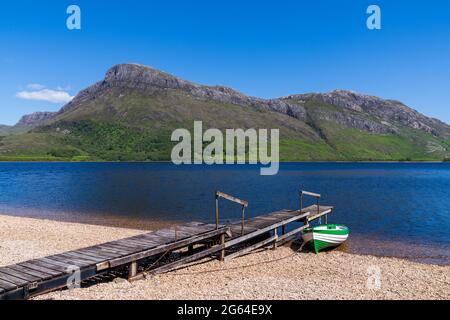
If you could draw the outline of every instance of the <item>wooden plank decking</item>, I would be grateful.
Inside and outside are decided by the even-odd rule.
[[[220,253],[219,258],[227,260],[249,252],[254,249],[270,244],[274,246],[297,234],[312,221],[332,212],[332,207],[314,205],[300,210],[283,210],[252,218],[227,226],[192,222],[181,225],[123,239],[24,262],[9,266],[0,267],[0,299],[23,299],[67,286],[68,282],[74,271],[79,271],[79,279],[82,281],[111,271],[115,268],[128,266],[129,278],[137,277],[138,269],[137,263],[143,259],[153,257],[184,248],[192,249],[194,244],[201,244],[204,249],[190,252],[185,256],[151,270],[154,273],[166,272],[187,263],[192,262],[213,254]],[[259,243],[252,243],[244,248],[232,253],[227,258],[225,254],[226,250],[244,244],[259,237],[264,237]],[[285,226],[293,222],[301,222],[301,227],[285,233]]]
[[[282,210],[265,215],[258,216],[253,218],[247,219],[243,225],[241,222],[232,224],[229,226],[232,234],[232,237],[225,242],[225,247],[228,248],[238,245],[246,241],[260,236],[270,232],[273,232],[273,242],[277,243],[285,242],[287,239],[295,236],[308,226],[310,221],[318,219],[331,213],[334,207],[320,205],[318,208],[317,205],[313,205],[299,210]],[[285,226],[294,222],[301,222],[302,226],[291,231],[289,233],[285,233]],[[260,244],[267,244],[267,239],[264,239]],[[281,229],[281,235],[279,235],[279,229]]]
[[[0,299],[16,298],[27,298],[32,295],[66,286],[68,278],[72,275],[74,270],[80,270],[80,280],[87,279],[119,266],[126,265],[137,260],[150,257],[209,239],[214,239],[228,232],[228,228],[211,224],[193,222],[178,226],[106,243],[24,262],[9,266],[0,267]]]
[[[271,230],[286,225],[291,222],[300,221],[306,224],[310,221],[314,220],[330,213],[334,207],[328,206],[319,206],[319,210],[317,209],[317,205],[313,205],[300,210],[289,210],[285,209],[265,215],[259,216],[245,220],[244,227],[242,233],[242,226],[240,222],[229,225],[232,235],[232,239],[238,238],[255,232],[264,233],[266,229]]]

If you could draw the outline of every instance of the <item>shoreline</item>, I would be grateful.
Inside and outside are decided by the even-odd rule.
[[[298,160],[300,161],[280,161],[277,163],[409,163],[413,164],[426,163],[450,163],[450,161],[442,160],[414,160],[410,161],[404,160],[376,160],[372,161],[368,160],[350,160],[346,161],[330,160],[304,161]],[[90,161],[70,160],[11,160],[4,160],[0,159],[0,163],[91,163],[95,164],[100,163],[143,163],[141,164],[150,163],[167,163],[172,164],[173,162],[168,160],[166,161],[96,161],[88,160]],[[234,163],[230,165],[248,165],[248,163],[242,164]],[[205,162],[200,165],[207,165]]]
[[[41,296],[36,299],[450,299],[450,267],[419,263],[397,258],[353,254],[335,250],[317,255],[310,253],[295,253],[290,247],[281,247],[276,250],[261,250],[226,263],[206,260],[176,271],[132,283],[120,279],[79,289],[58,291]],[[145,232],[141,230],[30,218],[0,215],[0,265],[2,266],[135,235]],[[373,270],[380,271],[381,287],[370,287],[370,274]]]
[[[404,242],[396,240],[383,240],[366,235],[356,234],[352,234],[351,239],[334,250],[346,253],[365,256],[372,256],[382,258],[395,258],[417,263],[443,266],[450,265],[450,255],[446,252],[432,244],[414,243],[405,244]],[[44,216],[39,210],[36,214],[30,213],[21,213],[15,212],[4,214],[0,212],[0,217],[5,216],[30,219],[95,226],[102,227],[108,227],[121,229],[138,230],[142,232],[147,232],[168,227],[172,227],[184,221],[170,220],[133,216],[124,216],[111,214],[97,213],[82,214],[75,212],[48,212]],[[427,255],[423,255],[426,251]]]
[[[38,220],[77,224],[104,227],[108,227],[120,229],[138,230],[142,232],[146,232],[176,225],[182,221],[173,220],[153,219],[139,217],[135,215],[125,216],[101,213],[92,213],[82,214],[75,212],[48,211],[45,215],[43,215],[35,211],[24,213],[18,211],[5,214],[0,212],[0,217],[4,216]]]
[[[351,239],[334,250],[346,253],[365,256],[373,256],[381,258],[395,258],[424,264],[445,266],[450,264],[450,254],[433,244],[413,243],[404,244],[406,243],[396,240],[382,240],[368,235],[356,234],[352,234]],[[171,220],[134,216],[124,216],[111,214],[97,213],[82,214],[74,212],[48,212],[44,216],[39,210],[36,214],[30,213],[23,213],[13,212],[5,214],[0,212],[0,217],[4,216],[67,223],[132,230],[138,230],[142,232],[147,232],[168,227],[172,227],[184,221]]]

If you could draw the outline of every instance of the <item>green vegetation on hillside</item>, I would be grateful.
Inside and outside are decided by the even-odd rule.
[[[170,141],[172,131],[178,128],[185,128],[191,131],[195,120],[203,120],[204,130],[217,127],[223,131],[228,128],[280,128],[280,161],[341,161],[442,160],[449,157],[450,140],[442,141],[423,131],[402,127],[397,134],[374,134],[343,125],[333,119],[333,114],[344,117],[353,116],[354,111],[343,110],[332,105],[311,101],[306,102],[305,107],[308,112],[308,121],[302,121],[285,114],[247,106],[241,106],[208,99],[194,97],[180,90],[162,90],[150,93],[145,93],[136,89],[110,88],[61,114],[43,126],[39,126],[28,133],[0,136],[0,160],[9,161],[155,161],[170,160],[171,149],[176,144]],[[368,115],[362,114],[354,114],[359,117],[367,117],[368,121],[380,121]]]

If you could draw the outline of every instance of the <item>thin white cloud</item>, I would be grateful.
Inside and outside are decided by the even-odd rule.
[[[54,103],[65,103],[69,102],[74,98],[68,92],[61,90],[41,89],[43,90],[31,91],[22,91],[17,93],[16,96],[18,98],[27,100],[44,101]]]
[[[41,90],[45,88],[45,86],[41,84],[36,83],[32,83],[27,85],[27,88],[31,90]]]
[[[61,87],[63,86],[59,86],[55,88],[60,91],[67,91],[71,90],[71,87],[69,86]]]

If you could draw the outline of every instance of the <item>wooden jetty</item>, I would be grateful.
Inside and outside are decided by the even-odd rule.
[[[223,261],[229,260],[266,246],[276,247],[295,238],[311,221],[325,217],[332,211],[334,207],[319,205],[320,194],[301,191],[300,196],[300,210],[283,210],[245,220],[245,212],[248,202],[221,192],[216,192],[216,224],[192,222],[123,239],[20,263],[0,268],[0,299],[27,299],[37,295],[78,284],[83,281],[126,269],[128,280],[136,280],[148,274],[157,274],[166,272],[206,257],[214,256]],[[227,225],[219,225],[219,198],[235,202],[242,206],[240,222]],[[317,199],[317,204],[302,209],[304,195],[312,196]],[[173,259],[163,259],[173,253],[178,253]]]

